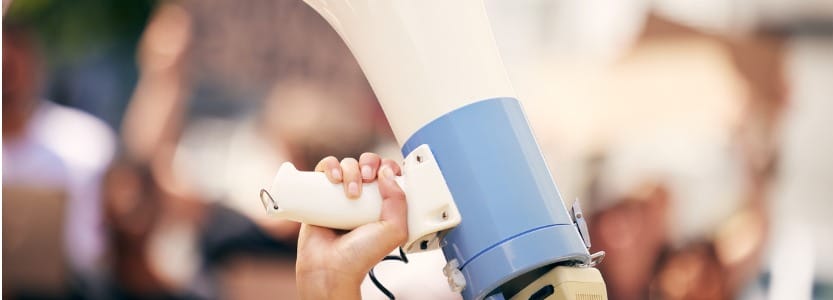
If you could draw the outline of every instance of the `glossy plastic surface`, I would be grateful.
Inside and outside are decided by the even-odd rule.
[[[288,161],[281,166],[270,189],[261,192],[261,199],[267,212],[274,217],[325,227],[348,230],[379,220],[382,204],[382,199],[376,182],[365,183],[359,199],[350,199],[346,197],[342,184],[332,184],[322,172],[299,171]],[[447,231],[460,223],[461,216],[450,194],[429,146],[423,145],[414,150],[406,158],[403,168],[403,176],[396,178],[397,182],[406,194],[408,206],[408,225],[409,237],[402,249],[410,253],[437,249],[440,244],[440,237]]]
[[[466,299],[481,299],[501,284],[534,268],[566,260],[589,261],[589,254],[564,205],[518,101],[512,98],[497,98],[476,102],[443,115],[416,132],[403,147],[403,154],[407,154],[423,143],[430,146],[463,218],[462,223],[446,237],[446,245],[443,250],[447,260],[457,259],[468,283],[463,293]]]
[[[500,57],[482,1],[472,0],[304,0],[330,23],[346,43],[358,61],[386,114],[395,135],[401,145],[417,130],[441,115],[476,101],[498,97],[515,97],[514,93]]]

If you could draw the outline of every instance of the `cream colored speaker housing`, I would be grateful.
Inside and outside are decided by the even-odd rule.
[[[544,300],[607,300],[606,286],[598,269],[591,267],[580,267],[558,266],[544,275],[534,281],[509,300],[525,300],[529,299]]]

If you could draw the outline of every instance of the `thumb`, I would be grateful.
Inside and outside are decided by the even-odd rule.
[[[391,238],[394,242],[398,241],[397,246],[403,244],[406,240],[408,235],[407,214],[407,208],[406,197],[404,192],[395,180],[395,175],[393,169],[387,165],[383,165],[379,172],[378,188],[382,199],[382,206],[380,218],[380,222],[388,223],[397,234],[392,234]]]
[[[406,242],[408,236],[407,215],[407,206],[404,192],[394,180],[395,176],[390,166],[384,165],[379,170],[378,186],[382,200],[381,216],[379,221],[363,225],[344,235],[343,244],[355,254],[354,258],[360,260],[360,264],[372,267],[386,255]]]

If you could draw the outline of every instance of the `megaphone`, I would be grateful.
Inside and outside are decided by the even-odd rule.
[[[406,159],[401,182],[408,198],[410,238],[403,249],[412,252],[441,247],[448,263],[444,271],[452,288],[466,299],[606,299],[604,284],[598,271],[592,266],[599,256],[588,253],[590,241],[577,201],[571,213],[566,209],[501,61],[482,0],[304,0],[327,20],[346,43],[364,72],[380,103]],[[310,209],[316,201],[296,198],[315,194],[322,198],[344,198],[339,186],[328,192],[319,186],[331,185],[320,173],[303,175],[293,168],[282,168],[272,188],[263,198],[266,208],[277,216],[337,228],[348,229],[378,217],[377,195],[367,186],[358,201],[343,200],[344,205],[328,205],[339,212],[323,218],[321,209]],[[284,183],[301,176],[305,179],[289,184]],[[413,203],[432,203],[418,208]],[[409,180],[412,175],[423,179]]]

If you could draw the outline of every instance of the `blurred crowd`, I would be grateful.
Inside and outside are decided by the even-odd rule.
[[[402,160],[386,119],[353,56],[330,26],[300,0],[149,0],[3,1],[2,160],[3,299],[295,299],[294,263],[298,224],[266,218],[256,193],[269,185],[280,163],[290,161],[301,170],[311,170],[323,156],[356,157],[367,151]],[[567,207],[579,200],[588,213],[593,249],[608,253],[600,266],[611,299],[833,299],[833,258],[833,200],[833,120],[833,2],[826,0],[771,0],[697,1],[667,0],[513,1],[485,0],[499,49]],[[409,265],[382,264],[376,273],[394,293],[406,299],[456,299],[441,274],[441,253],[416,254]],[[384,296],[369,285],[362,288],[366,299],[380,299]]]

